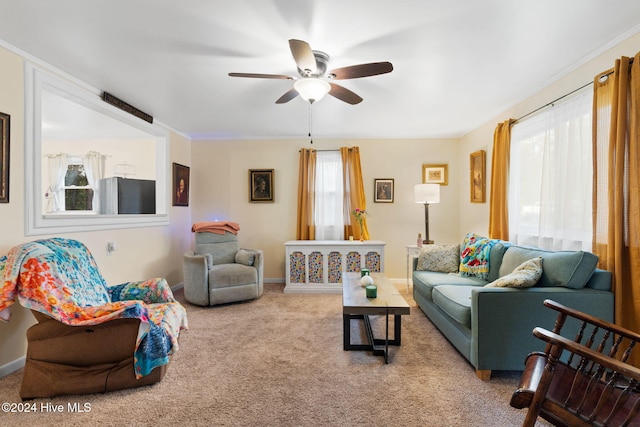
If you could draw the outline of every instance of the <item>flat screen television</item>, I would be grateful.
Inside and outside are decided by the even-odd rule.
[[[119,177],[101,178],[99,187],[100,195],[100,213],[113,215],[118,214],[156,214],[156,195],[155,180],[150,180],[132,179]]]

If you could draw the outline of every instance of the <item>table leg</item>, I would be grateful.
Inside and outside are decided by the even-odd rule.
[[[343,350],[349,350],[350,346],[350,316],[346,314],[343,314]]]
[[[384,354],[385,364],[388,364],[389,348],[389,311],[387,307],[386,316],[386,321],[385,342],[385,349]]]
[[[410,270],[410,257],[411,257],[410,253],[407,253],[406,271],[406,275],[407,281],[406,280],[407,288],[407,294],[409,294],[410,284],[409,280],[410,280],[409,272]]]
[[[368,315],[357,315],[343,314],[343,349],[347,351],[350,350],[365,350],[372,351],[374,355],[380,355],[384,356],[385,364],[389,362],[389,345],[399,346],[401,342],[401,315],[397,314],[393,315],[394,319],[394,326],[393,328],[394,336],[392,340],[389,336],[389,315],[388,310],[385,316],[386,325],[385,338],[374,338],[371,322]],[[351,319],[363,320],[368,343],[356,344],[352,344],[350,335]]]

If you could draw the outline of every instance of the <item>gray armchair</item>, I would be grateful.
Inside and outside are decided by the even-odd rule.
[[[229,232],[222,234],[207,232],[195,232],[195,251],[184,253],[184,292],[186,300],[197,305],[208,306],[254,299],[259,298],[263,292],[263,251],[259,250],[239,248],[237,235]]]

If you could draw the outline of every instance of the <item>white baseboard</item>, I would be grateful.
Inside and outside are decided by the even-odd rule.
[[[264,278],[264,283],[278,283],[280,284],[285,283],[285,278]],[[407,283],[407,279],[405,278],[388,278],[389,281],[394,284],[405,284]],[[172,288],[173,289],[176,287]]]
[[[273,284],[282,284],[286,283],[285,278],[264,278],[262,283]],[[406,278],[389,278],[390,282],[395,285],[396,284],[407,284]],[[171,287],[171,291],[176,291],[184,287],[184,283],[182,282]],[[334,290],[327,293],[341,292],[340,290],[336,291]],[[317,293],[317,290],[311,292],[313,293]]]
[[[15,360],[4,365],[0,366],[0,378],[4,377],[25,367],[26,356],[23,356]]]
[[[293,284],[285,286],[283,293],[294,293],[317,294],[338,294],[342,293],[342,284],[329,284],[331,285],[323,284]]]

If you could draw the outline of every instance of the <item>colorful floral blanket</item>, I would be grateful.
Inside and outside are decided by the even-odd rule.
[[[460,265],[459,269],[460,275],[467,276],[475,276],[484,279],[488,276],[490,265],[490,253],[491,249],[497,240],[484,237],[472,233],[468,233],[463,241],[460,254]]]
[[[52,238],[27,243],[12,248],[7,256],[0,258],[0,273],[2,277],[0,284],[0,313],[5,312],[17,299],[24,307],[41,312],[65,324],[77,326],[101,324],[117,318],[136,318],[141,320],[134,355],[135,375],[139,378],[149,374],[154,368],[168,363],[170,355],[178,350],[178,337],[180,330],[188,327],[185,309],[174,297],[165,279],[153,279],[141,282],[131,282],[109,287],[105,281],[88,249],[79,241],[60,238]]]

